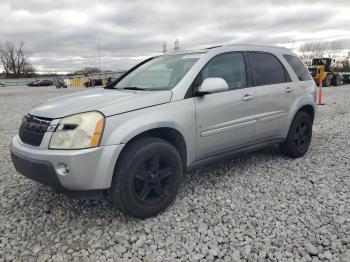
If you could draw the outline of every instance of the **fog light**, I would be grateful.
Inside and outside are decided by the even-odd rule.
[[[66,164],[62,163],[59,163],[57,166],[56,171],[61,175],[67,175],[69,172],[69,168]]]

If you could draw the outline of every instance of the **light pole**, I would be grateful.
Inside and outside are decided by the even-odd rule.
[[[98,44],[98,56],[99,70],[101,73],[101,69],[100,56],[100,44]]]

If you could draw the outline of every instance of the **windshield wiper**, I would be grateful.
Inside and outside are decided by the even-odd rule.
[[[146,89],[135,86],[131,86],[133,87],[125,87],[120,89],[127,90],[144,90]]]

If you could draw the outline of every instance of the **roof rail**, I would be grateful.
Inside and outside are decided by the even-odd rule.
[[[261,47],[272,48],[276,48],[284,50],[290,50],[287,47],[274,45],[270,45],[256,44],[229,44],[226,46],[246,46]]]
[[[222,45],[216,45],[218,46],[213,46],[205,48],[206,49],[212,49],[224,46]]]

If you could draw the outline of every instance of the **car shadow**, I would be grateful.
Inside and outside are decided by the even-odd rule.
[[[272,146],[266,148],[251,152],[244,153],[210,164],[195,169],[189,172],[185,172],[185,178],[190,179],[183,184],[187,184],[197,176],[203,177],[203,173],[207,175],[205,176],[210,179],[211,178],[219,177],[227,174],[229,170],[235,169],[239,169],[243,171],[248,170],[251,164],[258,165],[267,161],[278,158],[284,158],[280,153],[278,146]],[[213,170],[219,170],[223,172],[213,172]]]

